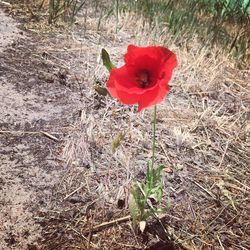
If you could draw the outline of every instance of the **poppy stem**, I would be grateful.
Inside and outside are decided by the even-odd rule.
[[[151,167],[153,170],[155,160],[155,156],[156,140],[156,117],[157,105],[154,106],[153,122],[153,131],[152,146],[152,162]]]

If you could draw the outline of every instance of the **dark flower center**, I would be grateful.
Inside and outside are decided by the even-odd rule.
[[[138,82],[140,87],[143,88],[145,88],[149,86],[151,82],[150,75],[148,71],[146,70],[144,70],[140,72],[139,73],[136,78],[137,82]]]

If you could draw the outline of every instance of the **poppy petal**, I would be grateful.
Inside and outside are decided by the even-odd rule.
[[[138,103],[138,101],[141,95],[135,94],[130,94],[126,92],[122,91],[119,91],[118,89],[117,93],[118,97],[117,98],[121,103],[129,105],[130,104],[134,104]]]
[[[168,54],[164,61],[164,62],[161,68],[164,69],[166,69],[171,74],[173,70],[177,65],[177,59],[175,54],[171,52],[171,54]]]
[[[124,57],[124,58],[126,65],[135,65],[135,61],[145,56],[150,57],[155,61],[158,62],[157,65],[152,65],[151,63],[151,67],[158,66],[160,63],[161,65],[163,61],[167,61],[172,55],[176,55],[174,53],[167,48],[158,46],[140,47],[138,47],[133,45],[129,45],[127,51],[127,52]]]
[[[114,91],[119,90],[125,92],[129,94],[141,94],[146,93],[147,89],[140,88],[137,83],[135,78],[135,74],[130,71],[126,65],[123,66],[119,68],[113,69],[111,70],[110,76],[107,82],[107,87],[109,91],[110,88],[110,92],[116,92]],[[115,94],[110,93],[112,97],[117,98],[113,95],[117,95],[114,93]],[[150,89],[155,87],[153,85]]]
[[[139,112],[144,109],[153,105],[159,104],[162,101],[169,91],[169,87],[166,85],[165,85],[154,89],[149,91],[143,95],[141,97],[138,103],[138,112]]]
[[[107,88],[110,94],[113,98],[118,99],[121,103],[126,104],[133,104],[137,103],[140,96],[141,95],[136,94],[136,91],[131,91],[131,93],[130,93],[126,90],[130,89],[125,87],[130,85],[129,78],[129,77],[126,73],[126,67],[122,67],[118,69],[112,69],[110,76],[107,82]]]
[[[176,56],[173,52],[166,48],[158,46],[139,47],[130,44],[124,57],[125,65],[119,68],[112,69],[107,84],[108,90],[113,97],[118,99],[121,103],[128,104],[132,104],[139,103],[138,111],[156,104],[160,103],[169,92],[169,88],[168,83],[171,78],[173,70],[177,65],[177,60]]]
[[[110,76],[107,82],[107,88],[110,94],[113,98],[117,98],[118,97],[117,92],[115,85],[115,78],[113,73],[112,75],[113,68],[110,75]]]

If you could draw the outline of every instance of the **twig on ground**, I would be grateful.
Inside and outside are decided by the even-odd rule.
[[[226,146],[221,159],[220,163],[218,168],[220,169],[225,157],[227,150],[229,145],[230,139],[229,139],[226,144]]]
[[[23,134],[38,134],[41,132],[39,131],[18,131],[4,130],[0,130],[0,134],[20,134],[18,133]]]
[[[0,134],[42,134],[47,133],[49,132],[42,131],[23,131],[19,130],[21,131],[7,130],[0,130]],[[50,132],[52,134],[56,134],[60,135],[58,134],[64,134],[61,132]]]
[[[92,242],[81,233],[76,230],[77,229],[71,228],[71,230],[72,230],[79,235],[91,245],[93,245],[91,246],[95,248],[98,249],[100,248],[95,244]]]
[[[225,250],[224,246],[223,246],[221,241],[218,235],[217,234],[217,238],[218,240],[222,250]]]
[[[92,233],[100,230],[104,228],[112,226],[116,224],[128,221],[132,218],[131,217],[129,214],[128,216],[122,217],[111,221],[105,222],[102,223],[98,225],[91,228],[91,232],[90,231],[84,232],[86,233]]]
[[[0,1],[0,3],[8,6],[12,6],[11,5],[10,3],[4,1]]]
[[[41,133],[50,139],[55,140],[53,141],[59,142],[60,140],[56,137],[52,135],[47,132],[43,131],[41,131]]]
[[[200,188],[204,191],[210,196],[214,199],[217,200],[214,194],[209,191],[205,188],[195,181],[189,178],[188,179]]]
[[[235,178],[232,179],[234,180],[239,184],[246,188],[246,189],[250,190],[250,187],[245,184],[244,184]],[[232,178],[231,176],[230,178]]]
[[[83,184],[82,185],[73,191],[69,194],[64,197],[63,199],[64,201],[74,194],[85,186],[87,185]]]
[[[228,207],[228,206],[224,207],[222,209],[214,219],[205,227],[204,231],[208,229],[220,216]]]
[[[49,138],[50,139],[55,141],[57,142],[61,141],[56,137],[54,136],[50,133],[43,131],[18,131],[4,130],[0,130],[0,134],[15,134],[13,135],[20,134],[31,134],[35,135],[37,134],[41,134]],[[53,132],[53,134],[62,134],[64,133]]]
[[[126,247],[126,249],[141,249],[141,247],[139,246],[127,244],[123,244],[123,243],[116,242],[116,244],[122,246],[122,247]]]

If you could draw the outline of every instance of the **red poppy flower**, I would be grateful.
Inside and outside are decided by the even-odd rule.
[[[167,48],[157,46],[145,47],[137,47],[129,44],[125,58],[125,65],[119,68],[112,68],[107,84],[107,88],[112,97],[117,99],[124,104],[139,104],[138,111],[156,104],[160,103],[169,91],[168,83],[171,78],[173,69],[177,66],[177,62],[176,55]]]

